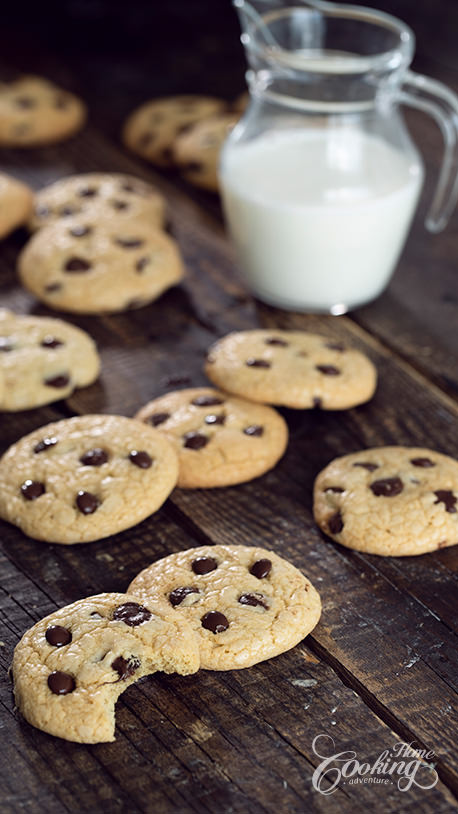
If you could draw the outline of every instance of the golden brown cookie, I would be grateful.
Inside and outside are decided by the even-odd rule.
[[[16,411],[34,408],[69,396],[75,388],[84,387],[95,381],[99,373],[100,361],[95,344],[88,334],[75,326],[61,320],[44,317],[18,315],[0,308],[0,374],[4,385],[3,394],[0,392],[0,411]]]
[[[43,302],[53,308],[76,313],[93,313],[116,312],[140,307],[157,299],[166,289],[180,281],[184,273],[182,261],[177,244],[171,237],[141,220],[127,221],[121,225],[116,219],[111,220],[101,216],[97,217],[76,216],[49,224],[38,231],[29,241],[19,256],[18,265],[19,275],[24,286]]]
[[[170,166],[172,162],[171,144],[182,130],[192,124],[215,114],[222,112],[227,106],[223,100],[212,97],[188,94],[154,99],[145,103],[131,113],[124,125],[123,134],[123,140],[127,147],[131,150],[152,163],[165,167]]]
[[[80,99],[43,78],[35,76],[25,76],[10,83],[0,83],[0,146],[11,147],[36,147],[62,141],[76,133],[82,126],[86,117],[86,107]]]
[[[197,642],[190,625],[184,617],[173,612],[166,602],[149,602],[140,605],[135,597],[127,594],[106,593],[81,599],[47,616],[25,633],[15,649],[12,667],[16,705],[27,721],[37,728],[70,741],[85,743],[114,741],[116,700],[127,687],[140,678],[158,671],[185,675],[196,672],[199,666],[199,655]]]
[[[130,585],[129,592],[138,596],[141,602],[166,600],[178,615],[183,615],[190,623],[199,640],[201,666],[207,669],[222,670],[244,668],[273,657],[295,646],[317,625],[321,611],[320,596],[306,577],[291,564],[273,552],[257,547],[237,545],[207,545],[173,554],[154,563],[140,573]]]
[[[458,543],[458,462],[449,457],[429,449],[390,446],[363,450],[335,459],[317,477],[314,488],[314,513],[316,521],[324,532],[343,545],[356,550],[383,556],[415,556]]]
[[[162,434],[131,419],[114,415],[87,415],[59,421],[37,429],[11,446],[0,460],[0,517],[20,527],[23,532],[34,539],[63,544],[71,544],[95,541],[132,527],[159,509],[176,484],[178,472],[177,456],[172,446]]]
[[[205,371],[209,379],[217,386],[253,401],[302,409],[316,407],[331,410],[346,409],[366,401],[372,397],[376,384],[376,369],[365,355],[329,338],[305,332],[272,329],[268,330],[252,330],[232,333],[217,341],[209,350]]]
[[[192,388],[169,393],[148,403],[137,413],[136,418],[159,429],[173,445],[179,456],[178,486],[185,488],[209,488],[233,485],[251,480],[273,468],[285,451],[288,439],[288,431],[286,423],[278,413],[271,408],[234,397],[212,388]]]

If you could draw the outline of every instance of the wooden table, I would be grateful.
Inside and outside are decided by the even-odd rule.
[[[2,151],[1,166],[37,187],[65,174],[97,169],[133,172],[157,183],[167,196],[172,226],[187,264],[186,282],[146,308],[114,316],[65,317],[97,338],[104,366],[98,383],[48,407],[1,417],[1,449],[42,424],[75,414],[101,412],[131,415],[146,401],[173,388],[206,384],[201,365],[208,344],[231,330],[262,326],[311,329],[364,350],[378,366],[380,383],[373,401],[348,412],[284,411],[292,434],[287,454],[274,471],[251,483],[221,490],[176,491],[157,514],[131,530],[99,543],[67,547],[34,542],[12,526],[0,523],[1,592],[0,807],[2,814],[46,812],[184,812],[234,814],[378,811],[452,812],[458,791],[457,722],[457,584],[458,546],[417,558],[393,559],[357,554],[327,540],[313,523],[311,493],[314,477],[333,457],[370,446],[388,444],[422,445],[458,456],[457,286],[455,277],[458,242],[456,216],[447,233],[434,238],[423,231],[420,210],[398,271],[387,292],[378,301],[343,318],[308,316],[278,311],[253,300],[238,279],[232,251],[225,236],[215,200],[127,155],[100,127],[89,125],[78,137],[61,146],[34,152]],[[156,675],[128,689],[117,704],[117,742],[88,747],[55,739],[25,724],[15,710],[7,674],[14,646],[27,628],[55,608],[95,592],[124,590],[137,571],[165,554],[204,543],[247,543],[271,547],[306,572],[322,594],[324,615],[311,636],[290,652],[247,670],[220,673],[203,671],[192,677]],[[353,749],[359,761],[370,763],[400,740],[434,752],[439,781],[430,791],[415,787],[401,793],[396,785],[342,784],[328,797],[313,789],[312,774],[320,762],[311,744],[321,732],[334,738],[336,753]],[[18,312],[51,313],[19,287],[13,267],[26,233],[17,233],[0,246],[0,303]],[[440,137],[428,121],[415,113],[408,118],[426,158],[430,180],[439,163]],[[435,62],[435,75],[458,87],[458,71]]]

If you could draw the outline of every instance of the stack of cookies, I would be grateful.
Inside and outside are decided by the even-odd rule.
[[[217,173],[220,150],[225,139],[240,117],[246,103],[245,94],[230,106],[222,100],[214,97],[194,95],[189,94],[150,100],[134,111],[128,118],[123,129],[122,138],[128,149],[159,167],[177,167],[187,181],[197,186],[214,192],[218,192],[218,180]]]

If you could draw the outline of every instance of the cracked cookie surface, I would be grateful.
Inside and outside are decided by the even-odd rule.
[[[140,605],[136,597],[125,594],[105,593],[79,600],[45,617],[24,634],[14,651],[12,669],[16,704],[27,721],[41,730],[71,741],[86,743],[113,741],[115,721],[114,709],[117,698],[131,684],[140,678],[160,670],[185,675],[196,672],[200,666],[197,641],[187,620],[182,616],[172,613],[165,602],[155,601]]]
[[[20,527],[24,533],[35,539],[64,544],[82,543],[100,539],[134,526],[159,509],[176,484],[178,469],[177,456],[171,444],[159,432],[132,419],[111,415],[88,415],[58,421],[35,430],[10,447],[0,460],[0,517]]]
[[[297,568],[273,552],[257,547],[237,545],[215,545],[198,547],[176,553],[154,563],[137,575],[127,590],[146,603],[151,599],[166,600],[178,615],[182,615],[189,621],[198,637],[202,668],[218,670],[244,668],[277,655],[295,646],[314,628],[320,618],[321,604],[319,595],[310,582]]]
[[[252,401],[301,409],[317,407],[330,410],[347,409],[371,399],[376,386],[376,369],[365,355],[335,340],[306,332],[262,329],[231,333],[217,341],[209,350],[205,370],[207,376],[215,385]]]
[[[111,222],[102,217],[94,218],[87,215],[72,217],[49,224],[33,235],[19,256],[18,269],[22,284],[39,299],[52,308],[78,313],[94,313],[115,312],[141,307],[157,299],[166,289],[180,281],[184,273],[180,253],[176,242],[162,231],[139,219],[126,222],[121,225],[115,219]]]
[[[179,456],[179,469],[178,486],[185,488],[208,488],[231,485],[248,481],[263,474],[276,464],[285,451],[288,438],[288,430],[285,420],[272,408],[252,403],[211,388],[192,388],[169,393],[148,403],[137,413],[136,418],[156,428],[165,435],[174,446]]]
[[[314,487],[314,513],[316,522],[324,532],[341,544],[358,551],[385,556],[412,556],[429,552],[458,543],[458,462],[447,456],[429,449],[391,446],[363,450],[335,459],[318,475]]]
[[[90,336],[80,329],[61,320],[46,317],[18,315],[0,308],[0,377],[3,381],[3,395],[0,391],[0,411],[14,411],[34,408],[69,396],[75,388],[84,387],[96,380],[100,367],[100,362],[95,344]]]

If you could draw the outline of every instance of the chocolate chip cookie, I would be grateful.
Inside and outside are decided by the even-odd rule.
[[[0,172],[0,239],[5,237],[16,228],[26,222],[32,209],[33,195],[32,191],[28,186],[6,174]]]
[[[86,117],[86,108],[80,99],[43,78],[35,76],[24,76],[10,83],[0,83],[0,145],[6,147],[36,147],[62,141],[76,133],[82,126]]]
[[[314,488],[314,513],[316,522],[326,534],[343,545],[356,550],[383,556],[411,556],[429,552],[458,543],[458,462],[440,453],[427,449],[390,446],[365,450],[338,458],[330,463],[317,477]]]
[[[24,533],[35,539],[64,544],[82,543],[101,539],[136,525],[160,508],[176,484],[178,473],[178,461],[173,447],[161,433],[132,419],[111,415],[88,415],[62,420],[39,428],[12,445],[0,460],[0,516],[22,529]]]
[[[154,99],[147,102],[137,109],[128,117],[123,130],[123,141],[129,149],[156,165],[166,167],[172,165],[172,143],[179,133],[196,122],[223,111],[227,106],[225,102],[219,99],[212,97],[188,94]]]
[[[34,211],[28,225],[32,231],[50,223],[77,215],[98,220],[102,218],[110,222],[116,221],[122,229],[123,222],[140,219],[152,225],[161,227],[164,220],[164,198],[155,187],[131,175],[116,173],[88,173],[64,177],[41,189],[35,196]]]
[[[69,396],[75,388],[84,387],[95,381],[99,373],[100,361],[95,344],[90,336],[80,329],[61,320],[44,317],[18,315],[0,308],[0,373],[4,386],[0,398],[0,411],[16,411],[34,408]]]
[[[156,428],[165,435],[174,446],[179,456],[179,468],[178,485],[183,488],[208,488],[232,485],[248,481],[263,474],[276,464],[285,451],[288,438],[287,424],[276,411],[269,407],[254,404],[211,388],[195,388],[172,392],[150,402],[137,413],[136,418]]]
[[[39,299],[50,307],[76,313],[93,313],[116,312],[145,305],[159,297],[166,289],[180,281],[183,275],[183,266],[177,243],[166,234],[139,219],[121,224],[101,217],[95,218],[85,214],[58,221],[42,228],[28,242],[19,257],[18,268],[22,284]]]
[[[253,401],[302,409],[317,407],[329,410],[347,409],[371,399],[376,386],[376,369],[366,356],[340,342],[304,331],[268,330],[252,330],[232,333],[222,338],[210,348],[205,369],[208,378],[217,386]]]
[[[257,547],[237,545],[215,545],[195,548],[173,554],[150,565],[134,579],[128,590],[144,602],[165,599],[178,615],[183,615],[191,624],[199,639],[201,666],[207,669],[223,670],[247,667],[277,655],[295,646],[314,628],[320,618],[321,604],[319,595],[307,578],[295,567],[274,553]]]
[[[132,595],[106,593],[82,599],[47,616],[25,633],[15,649],[12,668],[16,704],[26,720],[37,728],[70,741],[85,743],[114,741],[116,700],[126,688],[140,678],[160,670],[185,675],[196,672],[199,667],[199,653],[196,639],[189,624],[183,615],[176,614],[163,602],[140,603]]]
[[[218,180],[218,168],[220,152],[225,139],[238,120],[238,115],[228,113],[209,118],[190,126],[175,139],[172,145],[173,161],[180,169],[185,179],[195,185],[217,193],[219,187]]]

